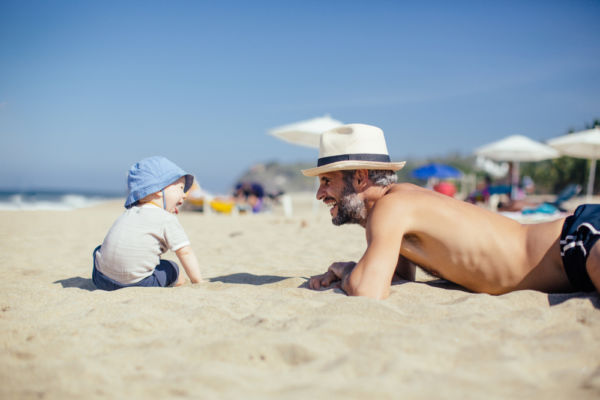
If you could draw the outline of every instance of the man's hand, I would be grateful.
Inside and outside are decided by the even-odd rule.
[[[334,284],[334,287],[339,287],[341,284],[341,282],[345,277],[349,275],[356,264],[355,262],[337,262],[330,265],[327,272],[323,274],[314,276],[309,280],[309,288],[316,290],[327,288]]]

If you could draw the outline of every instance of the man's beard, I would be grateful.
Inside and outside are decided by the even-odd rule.
[[[337,226],[349,223],[362,224],[366,219],[366,208],[363,202],[350,184],[346,184],[339,201],[337,203],[337,215],[332,219],[332,223]]]

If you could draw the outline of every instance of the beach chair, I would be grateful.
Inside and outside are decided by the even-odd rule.
[[[562,191],[558,193],[555,200],[551,202],[546,202],[544,203],[556,207],[559,211],[563,212],[567,211],[562,207],[562,203],[563,203],[569,200],[580,193],[582,189],[581,185],[577,184],[568,184]]]
[[[548,214],[552,214],[560,212],[563,213],[568,211],[562,207],[562,203],[563,203],[569,200],[581,192],[581,186],[577,184],[569,184],[559,193],[554,201],[547,201],[540,204],[534,207],[523,208],[522,213],[525,214],[533,214],[537,213]]]

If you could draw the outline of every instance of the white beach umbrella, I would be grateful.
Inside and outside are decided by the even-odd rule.
[[[562,154],[578,158],[591,159],[591,164],[588,178],[587,193],[589,199],[592,194],[594,183],[597,159],[600,158],[600,126],[596,126],[595,128],[575,133],[569,134],[549,140],[548,144],[561,152]]]
[[[344,124],[343,123],[330,117],[328,114],[324,116],[297,122],[277,127],[270,130],[268,133],[280,139],[297,145],[314,148],[319,148],[320,142],[320,137],[322,133],[340,126]]]
[[[475,155],[482,156],[497,161],[538,161],[555,158],[559,156],[559,152],[553,148],[545,144],[533,140],[521,135],[513,135],[492,143],[480,147],[475,150]]]
[[[538,161],[555,158],[559,156],[559,152],[554,148],[521,135],[513,135],[497,141],[480,147],[475,150],[475,155],[482,156],[497,161],[508,161],[513,162],[513,172],[511,181],[513,185],[513,190],[515,190],[519,179],[519,162]]]
[[[482,170],[487,174],[495,178],[499,178],[505,176],[508,171],[508,163],[504,162],[500,163],[495,162],[482,156],[477,156],[475,163],[475,167],[480,170]]]

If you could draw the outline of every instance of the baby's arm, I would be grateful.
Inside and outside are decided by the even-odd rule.
[[[198,283],[202,282],[202,279],[197,258],[191,246],[187,245],[179,249],[175,252],[178,258],[186,272],[192,283]]]

